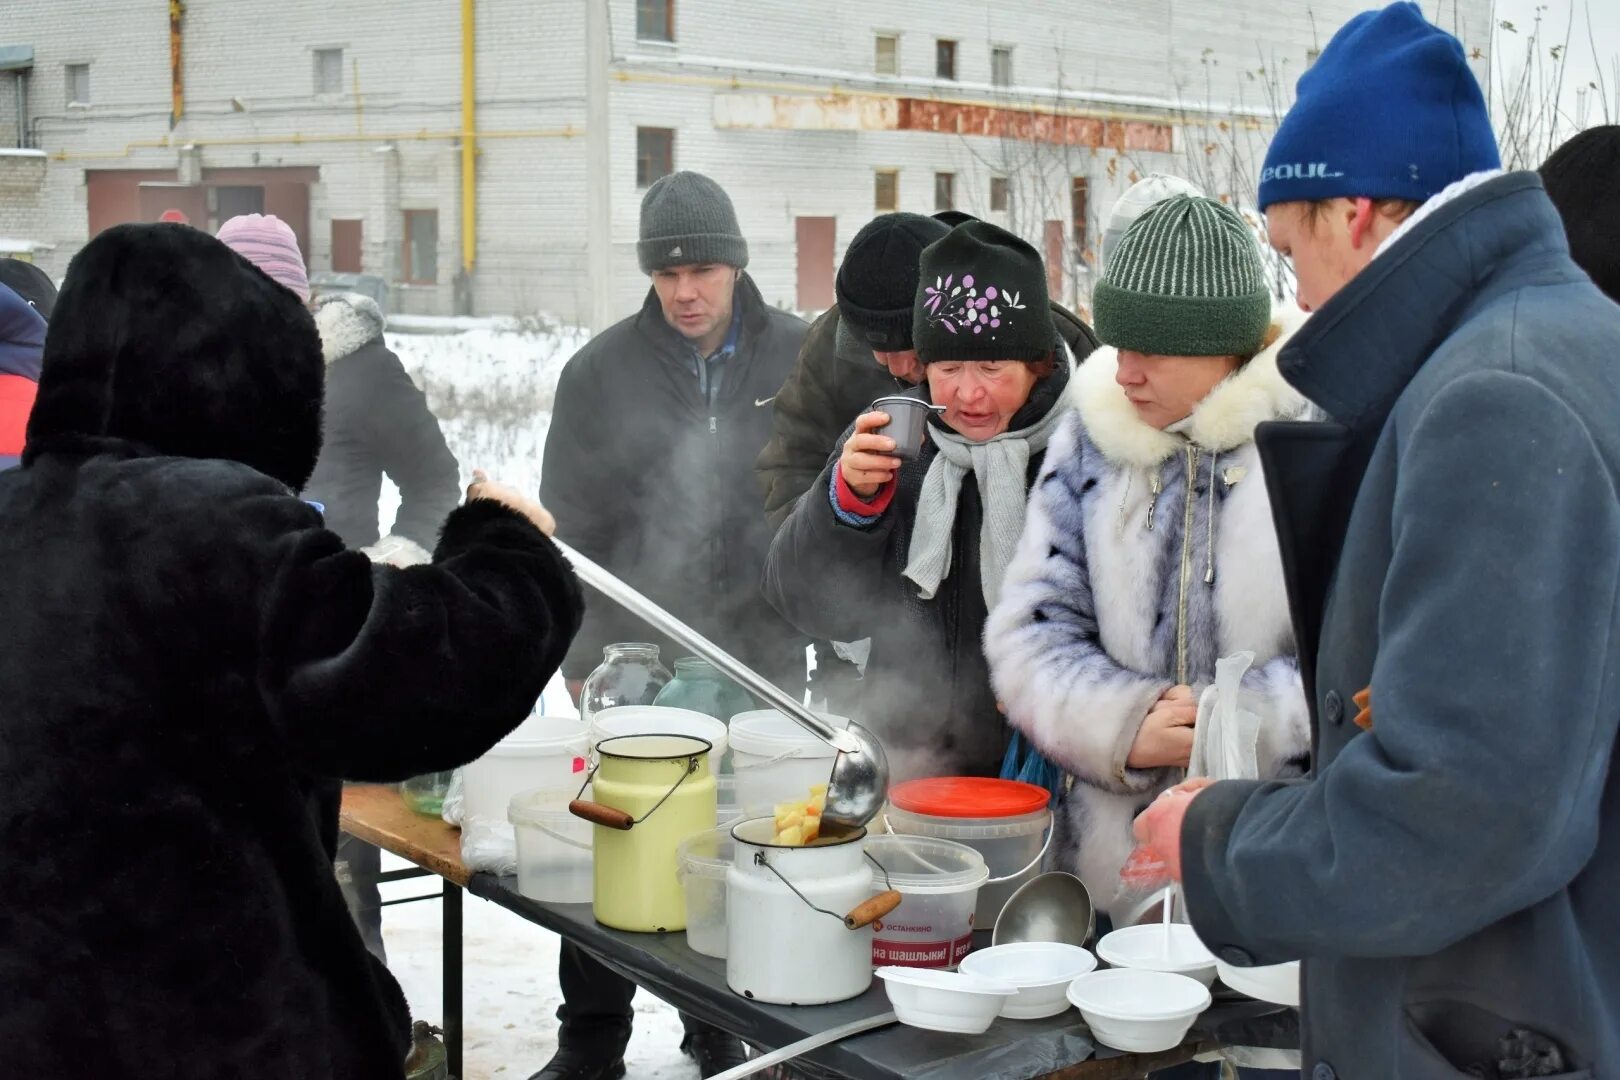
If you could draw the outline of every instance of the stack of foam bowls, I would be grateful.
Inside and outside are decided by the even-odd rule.
[[[909,1026],[950,1033],[976,1035],[985,1033],[1016,991],[1011,986],[964,973],[901,967],[882,967],[875,974],[885,981],[888,996],[898,1021]]]
[[[1183,923],[1164,924],[1155,922],[1124,927],[1105,935],[1097,944],[1097,955],[1112,967],[1157,971],[1190,977],[1208,988],[1215,981],[1217,960],[1199,938],[1191,925]]]
[[[731,835],[731,823],[725,823],[719,828],[694,835],[681,843],[677,849],[678,873],[683,886],[687,911],[686,940],[691,950],[707,956],[725,960],[727,953],[727,874],[734,860],[735,842]]]
[[[579,787],[573,784],[561,789],[536,789],[513,796],[508,807],[508,819],[515,829],[518,891],[521,895],[538,901],[554,903],[590,903],[593,897],[592,825],[572,815],[568,809],[569,803],[581,794]],[[582,797],[588,800],[592,797],[588,786]]]
[[[708,756],[711,773],[718,775],[721,771],[721,761],[730,745],[727,725],[716,718],[689,710],[663,706],[623,706],[599,711],[592,718],[589,730],[589,746],[593,752],[598,744],[608,738],[643,735],[674,735],[695,737],[709,742],[712,748]]]
[[[1299,1008],[1301,999],[1300,990],[1301,966],[1299,961],[1252,967],[1240,967],[1228,964],[1216,958],[1217,970],[1220,980],[1228,987],[1257,1000]]]
[[[729,736],[738,803],[747,815],[771,815],[776,804],[805,798],[813,786],[828,784],[837,750],[790,718],[772,709],[742,713],[730,719]],[[849,724],[845,718],[823,714],[822,719],[837,730]]]
[[[508,806],[515,795],[537,789],[560,790],[573,783],[576,793],[586,774],[587,731],[585,723],[577,718],[532,716],[486,753],[463,769],[463,825],[478,818],[498,824],[508,822]]]
[[[1097,958],[1086,949],[1068,944],[1048,942],[1023,942],[999,945],[972,953],[961,962],[959,972],[1014,987],[1017,993],[1007,999],[1000,1016],[1011,1019],[1039,1019],[1058,1015],[1071,1007],[1066,993],[1073,980],[1097,968]]]
[[[1082,975],[1069,986],[1068,999],[1079,1009],[1096,1042],[1114,1049],[1135,1053],[1152,1053],[1170,1050],[1181,1045],[1197,1016],[1212,1003],[1209,988],[1196,980],[1180,975],[1144,969],[1116,968]]]
[[[1051,830],[1050,793],[1039,786],[1016,781],[969,777],[921,779],[894,786],[884,818],[890,832],[932,837],[970,845],[984,857],[990,882],[979,892],[976,923],[983,928],[992,928],[1005,903],[1016,889],[1038,874]]]
[[[868,837],[865,852],[880,869],[876,871],[879,886],[900,892],[903,903],[876,926],[872,959],[875,966],[954,969],[971,950],[979,890],[989,875],[983,858],[975,849],[959,843],[929,837],[887,834]]]

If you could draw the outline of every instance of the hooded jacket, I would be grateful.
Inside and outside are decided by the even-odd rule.
[[[47,327],[45,318],[35,306],[8,286],[0,284],[0,470],[14,467],[20,459],[28,420],[36,395]]]
[[[1100,910],[1121,918],[1138,899],[1121,886],[1119,872],[1134,845],[1131,823],[1142,808],[1183,775],[1181,769],[1133,769],[1126,762],[1146,714],[1165,691],[1181,683],[1200,693],[1214,678],[1216,660],[1248,649],[1256,658],[1243,683],[1262,710],[1258,764],[1265,777],[1303,773],[1309,750],[1307,721],[1278,549],[1253,434],[1258,422],[1305,417],[1310,407],[1276,370],[1285,335],[1213,388],[1185,422],[1166,432],[1143,422],[1116,381],[1117,351],[1105,345],[1079,370],[1069,392],[1074,408],[1048,449],[1045,467],[1030,497],[1025,532],[984,636],[993,682],[1010,722],[1075,780],[1061,803],[1054,846],[1058,866],[1082,878]]]
[[[76,256],[56,309],[22,467],[0,475],[0,716],[0,865],[8,895],[0,914],[0,1038],[17,1073],[58,1079],[143,1075],[319,1080],[398,1080],[409,1042],[404,998],[362,946],[332,872],[340,779],[391,781],[476,758],[522,720],[559,662],[580,618],[579,588],[558,552],[524,516],[488,500],[450,513],[430,565],[398,571],[348,549],[297,496],[319,453],[323,366],[313,320],[293,296],[207,234],[179,225],[125,225],[102,232]]]
[[[375,301],[357,293],[322,296],[314,311],[327,369],[322,451],[305,493],[323,506],[327,526],[352,547],[395,551],[393,561],[425,562],[444,517],[459,502],[459,469],[425,397],[384,341],[385,318]],[[384,475],[397,486],[401,500],[390,535],[379,540],[378,504]]]

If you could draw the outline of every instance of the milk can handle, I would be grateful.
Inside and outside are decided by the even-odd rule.
[[[850,930],[862,929],[896,909],[903,899],[900,893],[891,889],[881,893],[861,903],[846,915],[841,915],[820,907],[813,903],[776,868],[765,857],[764,852],[754,852],[754,863],[768,870],[775,876],[802,902],[812,910],[840,921]]]
[[[637,824],[644,822],[661,808],[675,793],[682,784],[702,766],[702,756],[689,757],[687,769],[658,802],[639,818],[633,818],[628,812],[578,797],[570,802],[568,811],[575,816],[598,825],[620,831],[629,831]],[[585,788],[589,786],[599,768],[599,763],[588,774],[579,791],[579,796],[583,796]]]

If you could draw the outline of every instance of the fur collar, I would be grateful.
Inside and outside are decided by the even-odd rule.
[[[1158,429],[1141,420],[1115,380],[1118,353],[1112,346],[1100,346],[1079,368],[1068,392],[1089,437],[1106,459],[1120,466],[1148,468],[1161,464],[1189,442],[1207,450],[1223,453],[1253,441],[1255,426],[1269,420],[1299,418],[1310,408],[1304,398],[1283,380],[1277,365],[1278,353],[1306,319],[1302,312],[1278,310],[1273,317],[1273,325],[1282,331],[1274,343],[1214,388],[1176,434]]]
[[[342,293],[323,296],[317,302],[315,309],[315,321],[321,340],[325,362],[329,365],[355,352],[365,345],[382,338],[386,322],[381,310],[374,300],[359,293]]]

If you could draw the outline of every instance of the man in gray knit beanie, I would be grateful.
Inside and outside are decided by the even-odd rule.
[[[769,303],[744,269],[749,255],[731,200],[714,180],[693,172],[676,172],[653,183],[643,197],[637,255],[653,286],[638,311],[596,335],[567,363],[558,384],[540,488],[559,520],[558,535],[797,698],[806,685],[806,640],[764,601],[759,585],[771,540],[752,466],[771,435],[776,397],[797,356],[808,327],[801,320]],[[558,962],[562,1004],[557,1054],[530,1080],[620,1080],[633,1021],[635,985],[566,942]],[[577,706],[583,682],[618,642],[650,642],[661,647],[666,665],[686,653],[609,599],[587,590],[585,617],[561,670]],[[683,1049],[707,1077],[742,1062],[742,1043],[717,1028],[685,1015]]]

